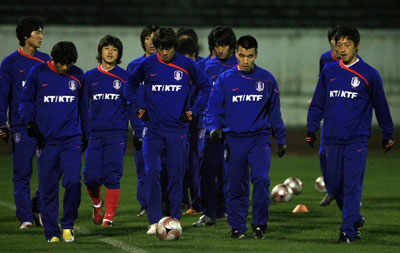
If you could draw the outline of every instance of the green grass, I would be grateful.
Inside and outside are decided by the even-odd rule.
[[[302,179],[304,187],[302,194],[295,196],[290,203],[271,203],[268,230],[265,240],[256,240],[251,237],[240,241],[230,239],[230,228],[225,220],[218,220],[217,226],[204,228],[193,228],[191,225],[199,216],[182,217],[183,235],[179,241],[161,241],[155,236],[149,236],[145,234],[148,224],[147,217],[137,217],[139,206],[136,200],[136,174],[134,170],[133,153],[129,150],[126,157],[124,174],[121,185],[121,198],[113,228],[104,229],[93,224],[91,217],[92,208],[86,189],[82,186],[82,200],[76,225],[77,229],[75,242],[50,244],[45,241],[43,228],[35,227],[27,232],[18,230],[19,223],[15,215],[13,195],[11,156],[0,156],[1,189],[0,196],[0,236],[1,252],[111,252],[208,252],[340,252],[398,252],[400,247],[400,180],[400,159],[397,151],[384,155],[371,154],[368,159],[364,188],[362,213],[367,219],[366,227],[362,232],[362,240],[349,245],[341,245],[336,243],[341,222],[341,214],[334,203],[325,208],[319,206],[319,202],[323,195],[314,189],[314,181],[320,174],[317,154],[305,156],[290,154],[281,159],[273,158],[270,173],[271,187],[282,182],[291,175]],[[302,214],[290,213],[297,204],[305,204],[311,212]],[[37,186],[37,171],[35,168],[32,185],[33,192]],[[248,227],[250,231],[251,214],[248,218]]]

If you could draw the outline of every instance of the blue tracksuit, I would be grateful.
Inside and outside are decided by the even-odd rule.
[[[307,127],[309,132],[314,132],[318,130],[321,119],[324,119],[324,140],[327,150],[327,168],[331,189],[339,207],[343,212],[343,219],[341,230],[349,235],[352,241],[355,236],[354,225],[360,217],[360,203],[367,153],[367,143],[371,133],[372,111],[374,109],[379,124],[381,128],[384,139],[392,138],[393,124],[380,75],[377,71],[359,58],[356,63],[349,67],[345,66],[341,60],[326,66],[321,74],[308,112]]]
[[[21,223],[33,221],[30,197],[30,180],[32,173],[32,159],[36,150],[36,139],[27,135],[26,129],[18,112],[18,105],[22,90],[26,82],[27,76],[32,67],[51,59],[47,54],[36,51],[33,56],[26,55],[19,49],[4,59],[1,65],[0,72],[0,126],[6,126],[7,119],[11,128],[12,142],[13,172],[14,196],[16,207],[16,214]],[[32,201],[37,202],[39,190]]]
[[[222,73],[218,78],[210,97],[207,116],[207,127],[210,132],[215,129],[222,129],[226,134],[226,141],[225,162],[228,181],[228,209],[228,222],[234,231],[245,232],[249,205],[249,178],[253,184],[253,220],[252,225],[266,227],[268,218],[269,196],[269,182],[270,152],[271,142],[268,136],[272,133],[278,144],[282,145],[286,144],[286,131],[281,117],[279,91],[278,86],[272,74],[265,70],[256,66],[251,73],[243,73],[238,66]],[[249,175],[249,165],[252,169]]]
[[[165,151],[169,183],[168,187],[171,216],[180,219],[181,215],[180,205],[182,198],[182,184],[184,173],[184,162],[186,151],[186,139],[188,123],[184,123],[179,119],[185,110],[191,110],[195,115],[206,107],[210,91],[210,84],[208,79],[192,60],[177,53],[170,63],[164,63],[158,54],[147,57],[129,76],[127,86],[128,102],[133,103],[135,110],[142,107],[147,110],[150,120],[145,123],[146,127],[143,133],[143,152],[146,169],[147,197],[147,208],[149,220],[151,224],[158,222],[162,216],[160,175],[161,167],[161,156]],[[197,99],[193,106],[188,107],[193,84],[199,91]]]
[[[60,222],[62,229],[73,229],[74,221],[77,217],[81,196],[80,170],[81,166],[81,140],[82,132],[80,115],[85,115],[85,106],[81,104],[81,99],[83,79],[83,71],[73,64],[65,75],[60,73],[55,69],[52,61],[48,61],[33,68],[29,74],[26,84],[22,93],[19,111],[25,124],[34,120],[45,139],[45,144],[38,159],[40,196],[41,202],[41,212],[47,240],[54,236],[60,237],[58,217],[59,211],[59,182],[62,177],[62,184],[65,189],[64,198],[64,215]]]
[[[140,205],[142,210],[146,209],[146,192],[145,167],[143,155],[143,148],[138,149],[134,148],[135,159],[137,178],[137,199]],[[144,128],[144,124],[141,119],[136,116],[135,112],[130,105],[129,114],[129,119],[131,123],[133,130],[133,136],[136,137],[142,138],[143,128]],[[147,59],[145,55],[133,60],[129,63],[127,67],[128,73],[133,73],[135,69],[140,63],[142,60]]]
[[[106,71],[99,64],[99,66],[85,73],[85,85],[82,100],[89,105],[89,114],[87,122],[87,132],[90,141],[86,153],[86,159],[84,171],[84,182],[89,189],[96,189],[103,184],[109,189],[120,189],[120,182],[123,172],[123,163],[126,145],[128,122],[128,116],[126,98],[124,92],[125,84],[128,74],[128,72],[118,66],[110,71]]]
[[[321,170],[324,180],[327,193],[331,194],[332,193],[330,189],[328,176],[327,175],[326,152],[326,148],[325,144],[323,140],[323,127],[321,127],[321,131],[320,150],[319,149],[320,162]],[[341,59],[335,57],[332,50],[329,50],[321,55],[320,60],[320,66],[319,73],[320,75],[325,65],[335,62]]]
[[[225,199],[226,191],[226,179],[224,176],[224,168],[223,161],[224,145],[215,143],[210,139],[209,132],[205,130],[200,130],[199,152],[200,154],[200,173],[201,187],[200,185],[202,200],[202,208],[203,213],[215,221],[217,216],[222,216],[226,211],[226,203]],[[205,69],[206,74],[214,84],[218,76],[218,75],[231,68],[237,65],[237,60],[234,55],[224,61],[217,57],[210,59],[206,62]],[[203,122],[203,128],[205,128],[205,117],[198,120]],[[217,177],[217,184],[215,183]]]

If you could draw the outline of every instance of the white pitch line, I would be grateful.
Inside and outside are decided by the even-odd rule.
[[[147,253],[143,249],[133,246],[126,244],[121,241],[99,235],[95,236],[94,237],[94,238],[100,241],[110,245],[128,252],[135,253]],[[75,230],[80,233],[84,235],[93,235],[91,231],[88,229],[82,226],[74,226]],[[15,206],[14,205],[4,201],[0,200],[0,206],[10,209],[14,211],[16,210]]]

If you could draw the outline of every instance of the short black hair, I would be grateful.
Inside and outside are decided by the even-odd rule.
[[[144,51],[146,51],[145,45],[145,41],[146,37],[150,36],[151,34],[156,32],[156,31],[160,29],[160,27],[156,25],[147,25],[142,31],[140,37],[141,41],[141,45]]]
[[[53,47],[51,51],[51,56],[55,63],[64,64],[69,65],[74,63],[77,61],[78,55],[75,45],[71,42],[67,41],[63,41],[56,43]]]
[[[360,35],[359,31],[355,28],[351,26],[345,25],[347,26],[342,26],[340,27],[335,35],[335,42],[336,42],[342,38],[347,38],[352,41],[354,42],[355,47],[357,47],[359,45],[360,41]]]
[[[254,37],[249,35],[245,35],[245,36],[240,37],[237,42],[237,49],[240,46],[246,49],[246,50],[254,48],[256,52],[258,48],[258,44],[257,41]]]
[[[231,50],[234,50],[236,47],[236,38],[235,34],[231,28],[227,26],[219,26],[218,28],[217,26],[213,33],[214,41],[215,45],[217,45],[217,44],[221,46],[229,45]]]
[[[31,16],[27,17],[24,17],[20,18],[17,24],[16,31],[16,35],[19,41],[19,45],[21,46],[25,46],[25,40],[31,36],[32,31],[36,31],[44,27],[42,20],[37,17]]]
[[[157,31],[156,32],[154,36],[153,41],[154,46],[158,49],[166,49],[177,48],[177,38],[176,34],[173,29],[168,27],[169,28],[161,28]]]
[[[327,36],[329,42],[329,44],[332,39],[333,39],[337,32],[340,27],[340,25],[335,25],[331,27],[330,27],[328,31]]]
[[[102,61],[102,49],[103,47],[111,45],[117,48],[118,50],[118,56],[116,62],[116,64],[120,64],[123,52],[123,47],[122,43],[119,38],[109,35],[105,35],[100,41],[98,45],[98,54],[96,58],[99,63],[103,62]]]
[[[197,56],[198,50],[197,52],[198,47],[197,42],[191,37],[183,37],[185,38],[178,39],[177,48],[177,52],[183,55],[188,55],[193,56],[191,55]]]
[[[216,31],[215,30],[214,28],[213,30],[211,30],[208,36],[208,43],[210,54],[211,55],[212,55],[214,50],[215,46],[214,34],[212,34]]]
[[[198,36],[194,29],[192,28],[184,27],[182,27],[178,29],[177,33],[178,43],[178,48],[179,46],[179,41],[180,37],[188,37],[192,38],[195,43],[195,55],[196,57],[199,55],[200,47],[198,43]]]

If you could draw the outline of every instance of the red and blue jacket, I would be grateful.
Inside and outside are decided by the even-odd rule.
[[[33,67],[28,76],[26,84],[23,89],[19,106],[19,111],[25,125],[31,121],[35,121],[39,129],[45,138],[45,144],[60,144],[64,143],[73,137],[77,137],[82,135],[82,130],[81,123],[84,118],[86,106],[82,103],[81,97],[83,92],[83,82],[84,78],[82,70],[73,64],[66,74],[62,74],[55,69],[53,61],[47,62]]]
[[[104,70],[99,64],[99,66],[85,73],[85,81],[83,97],[84,103],[88,105],[87,128],[87,136],[100,138],[111,137],[125,137],[127,133],[128,123],[128,114],[126,97],[124,92],[125,88],[125,83],[128,76],[128,72],[118,66],[109,71]]]
[[[388,139],[392,138],[393,128],[393,124],[380,75],[376,70],[359,58],[358,61],[350,66],[345,66],[342,60],[327,65],[321,73],[308,113],[307,122],[307,128],[308,132],[315,132],[319,129],[321,119],[324,119],[324,141],[328,144],[346,144],[358,142],[367,142],[371,133],[372,113],[375,108],[376,118],[382,130],[384,139]]]
[[[216,82],[209,98],[207,117],[207,128],[210,132],[215,129],[221,129],[226,133],[227,137],[241,137],[254,136],[260,134],[272,134],[276,140],[278,145],[282,145],[286,143],[286,132],[280,109],[280,98],[278,85],[273,75],[266,70],[256,66],[251,73],[247,73],[240,71],[238,65],[220,74]]]
[[[24,127],[23,121],[18,112],[18,106],[23,88],[25,86],[28,74],[33,66],[43,63],[51,59],[48,55],[37,50],[33,56],[25,54],[19,49],[7,57],[3,60],[0,69],[0,126],[5,126],[7,121],[12,128]]]
[[[194,61],[182,55],[176,53],[171,62],[167,63],[163,61],[158,53],[144,59],[135,70],[133,73],[130,73],[126,87],[128,100],[132,104],[135,111],[140,108],[145,108],[148,112],[150,120],[144,124],[151,129],[160,129],[172,132],[182,132],[187,130],[188,123],[184,123],[179,119],[183,113],[188,110],[192,111],[195,116],[197,114],[206,107],[211,88],[210,80],[207,77]],[[191,104],[191,96],[194,94],[193,89],[198,90],[198,96],[195,102]]]

